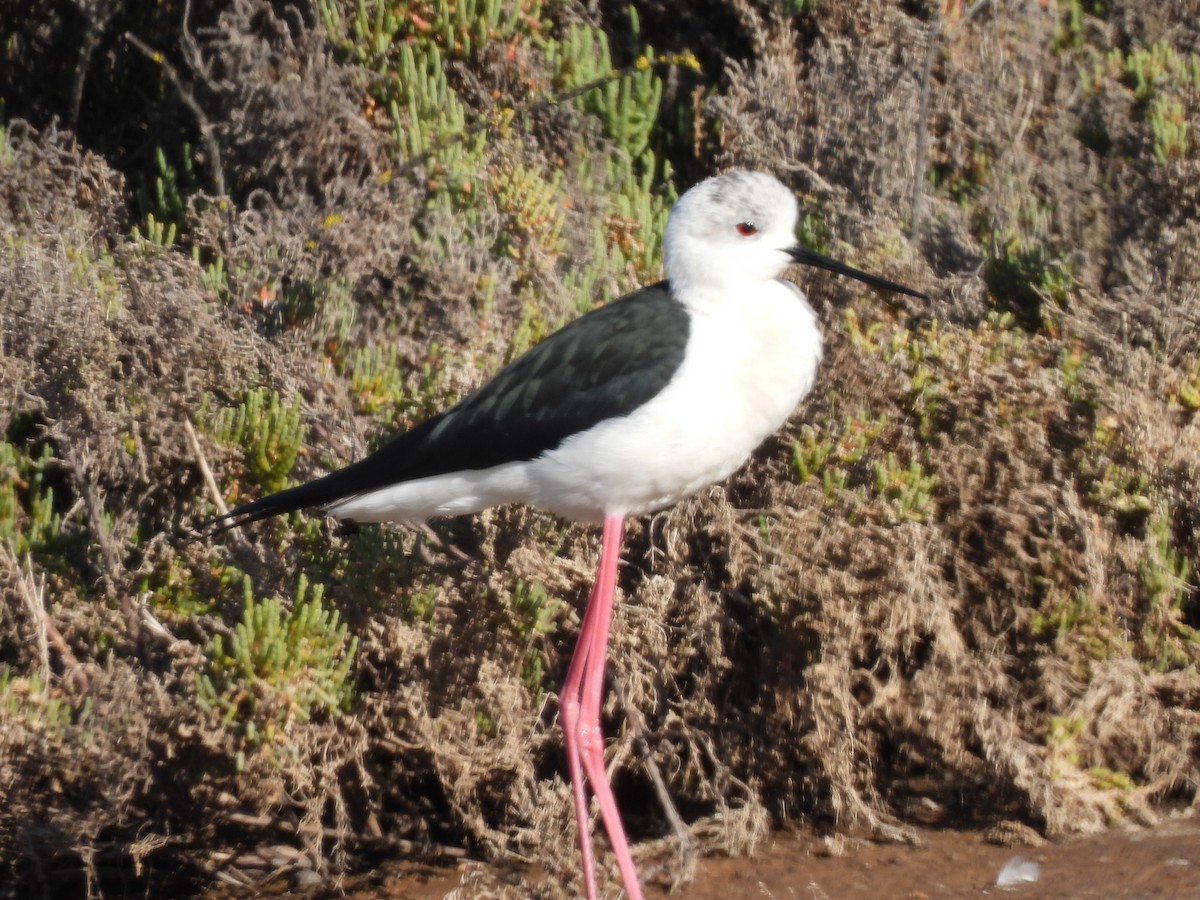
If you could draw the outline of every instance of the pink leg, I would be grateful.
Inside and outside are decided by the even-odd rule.
[[[593,855],[588,826],[588,805],[578,740],[581,699],[581,686],[583,673],[589,654],[589,634],[594,628],[594,620],[602,604],[595,601],[600,582],[598,577],[587,603],[576,646],[563,687],[560,703],[560,714],[577,823],[577,833],[582,859],[583,873],[587,900],[596,900],[596,888]]]
[[[623,516],[611,515],[604,520],[600,566],[581,627],[576,649],[564,683],[560,710],[568,759],[583,865],[587,900],[596,900],[594,860],[589,837],[585,775],[599,804],[601,813],[629,900],[642,900],[642,894],[617,807],[604,767],[600,714],[606,648],[614,603],[617,568],[623,525]]]

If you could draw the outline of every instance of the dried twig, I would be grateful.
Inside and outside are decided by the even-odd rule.
[[[37,579],[32,569],[31,559],[27,553],[23,568],[6,542],[0,541],[0,555],[10,572],[10,578],[15,585],[35,630],[34,638],[39,670],[43,683],[49,683],[50,675],[49,648],[46,623],[48,618],[44,604],[44,579]]]
[[[932,74],[933,62],[941,46],[943,35],[940,24],[931,20],[928,30],[925,56],[920,85],[920,102],[917,120],[918,124],[909,227],[909,238],[917,238],[923,227],[926,208],[925,181],[925,171],[928,152],[928,141],[929,113],[932,89]]]
[[[151,61],[161,66],[168,79],[175,88],[181,100],[193,115],[200,130],[206,151],[206,167],[217,196],[224,196],[226,192],[219,145],[216,139],[213,127],[190,88],[184,83],[177,70],[165,57],[162,53],[152,48],[131,32],[125,32],[124,39]]]
[[[254,815],[233,812],[224,816],[224,820],[230,824],[251,828],[285,832],[289,834],[315,836],[324,839],[343,841],[366,848],[441,859],[465,859],[468,851],[464,848],[425,842],[413,841],[381,835],[362,834],[329,827],[302,823],[298,824],[264,815]]]
[[[205,456],[194,428],[189,420],[183,419],[183,426],[198,467],[204,480],[212,500],[220,516],[228,514],[228,508],[222,496]]]
[[[88,479],[83,463],[73,449],[68,448],[65,453],[64,465],[71,474],[78,495],[82,498],[88,527],[100,551],[102,566],[102,577],[105,593],[116,602],[125,620],[131,640],[140,647],[142,639],[140,619],[126,584],[123,565],[109,530],[105,524],[102,507],[92,484]]]
[[[220,516],[225,516],[229,511],[209,466],[195,430],[190,421],[185,418],[183,422],[184,430],[196,462],[211,498]],[[233,528],[229,533],[245,550],[252,550],[252,545],[242,532]]]
[[[22,566],[6,543],[0,541],[0,559],[10,571],[12,580],[34,625],[39,667],[44,683],[49,683],[50,675],[49,653],[52,646],[62,663],[65,678],[75,690],[82,693],[88,689],[90,682],[45,605],[45,580],[35,575],[31,558],[27,555]]]
[[[120,3],[98,3],[90,4],[81,2],[76,4],[78,10],[84,15],[86,22],[86,31],[80,46],[79,54],[74,73],[67,120],[68,127],[74,131],[77,127],[85,85],[92,58],[110,20],[120,7]]]
[[[613,689],[624,712],[646,770],[650,777],[658,801],[678,841],[679,865],[670,873],[672,891],[683,882],[690,881],[694,876],[696,861],[696,846],[689,829],[678,814],[664,780],[650,752],[644,719],[638,709],[628,702],[621,682],[615,675],[610,677]]]
[[[941,21],[934,20],[929,23],[925,57],[920,85],[920,103],[917,121],[918,129],[909,226],[909,238],[915,238],[921,233],[926,213],[925,168],[927,163],[929,118],[932,88],[932,73],[933,63],[943,43],[990,4],[991,0],[976,0],[950,29],[945,29]]]

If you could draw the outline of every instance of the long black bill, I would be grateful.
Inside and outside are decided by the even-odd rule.
[[[879,289],[908,295],[927,300],[930,298],[925,294],[891,281],[861,271],[802,246],[797,245],[787,249],[789,254],[795,262],[847,276]]]

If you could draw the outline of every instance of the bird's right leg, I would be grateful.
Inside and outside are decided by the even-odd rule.
[[[588,816],[588,801],[582,765],[579,738],[583,675],[590,652],[591,634],[595,629],[595,620],[602,604],[595,602],[601,578],[597,577],[587,603],[576,646],[564,683],[560,700],[560,717],[568,763],[583,871],[583,876],[587,900],[596,900],[596,888],[593,851],[591,843]]]
[[[561,712],[572,782],[588,900],[595,899],[594,861],[587,828],[587,802],[582,776],[586,777],[597,800],[629,900],[642,900],[641,890],[616,803],[605,772],[600,716],[606,647],[615,598],[616,576],[623,525],[623,516],[610,515],[604,521],[600,566],[581,629],[575,654],[565,682]]]

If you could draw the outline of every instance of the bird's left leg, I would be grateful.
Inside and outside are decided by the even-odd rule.
[[[610,515],[604,521],[600,564],[593,602],[598,607],[594,633],[589,634],[588,656],[584,664],[579,729],[578,733],[582,766],[599,805],[600,810],[629,900],[641,900],[642,893],[616,802],[607,778],[603,756],[603,737],[600,725],[600,716],[606,651],[615,598],[617,571],[624,521],[622,516]]]
[[[595,601],[602,580],[598,573],[587,602],[576,645],[560,696],[560,720],[563,731],[577,825],[577,832],[581,855],[586,900],[597,900],[593,851],[591,846],[586,787],[580,744],[583,679],[593,643],[592,636],[597,628],[597,617],[602,611],[602,604]]]

